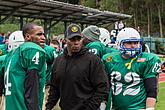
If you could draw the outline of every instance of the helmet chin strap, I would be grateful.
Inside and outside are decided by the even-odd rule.
[[[125,66],[128,68],[126,69],[131,69],[132,63],[137,57],[137,56],[133,58],[132,58],[130,62],[129,63],[125,63]]]

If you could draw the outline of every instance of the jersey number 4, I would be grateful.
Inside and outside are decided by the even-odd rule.
[[[5,87],[6,91],[5,89],[5,95],[11,95],[11,91],[8,89],[11,87],[11,83],[9,81],[9,70],[11,63],[11,59],[8,65],[7,69],[5,73],[5,78],[4,76],[5,80]]]
[[[39,64],[39,52],[36,52],[36,53],[32,59],[32,60],[34,63],[35,64]]]

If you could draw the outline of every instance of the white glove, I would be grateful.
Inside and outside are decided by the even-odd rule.
[[[105,110],[106,106],[106,105],[103,101],[100,106],[100,110]]]

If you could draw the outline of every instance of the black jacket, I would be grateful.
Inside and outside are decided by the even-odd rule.
[[[72,56],[68,56],[67,54],[67,50],[65,49],[63,54],[57,57],[54,62],[52,75],[50,91],[49,92],[48,101],[46,105],[47,110],[51,110],[58,100],[60,97],[60,106],[62,110],[95,110],[99,107],[101,102],[107,97],[109,89],[108,88],[108,82],[107,77],[103,68],[102,62],[101,62],[100,58],[91,53],[89,53],[87,49],[83,48],[82,48],[80,52]]]

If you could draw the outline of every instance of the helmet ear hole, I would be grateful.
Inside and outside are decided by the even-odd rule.
[[[8,42],[8,51],[10,51],[16,48],[21,44],[25,42],[23,41],[25,41],[23,36],[22,31],[17,31],[13,32],[9,37]]]
[[[8,44],[7,48],[9,52],[10,51],[12,50],[12,45]]]

